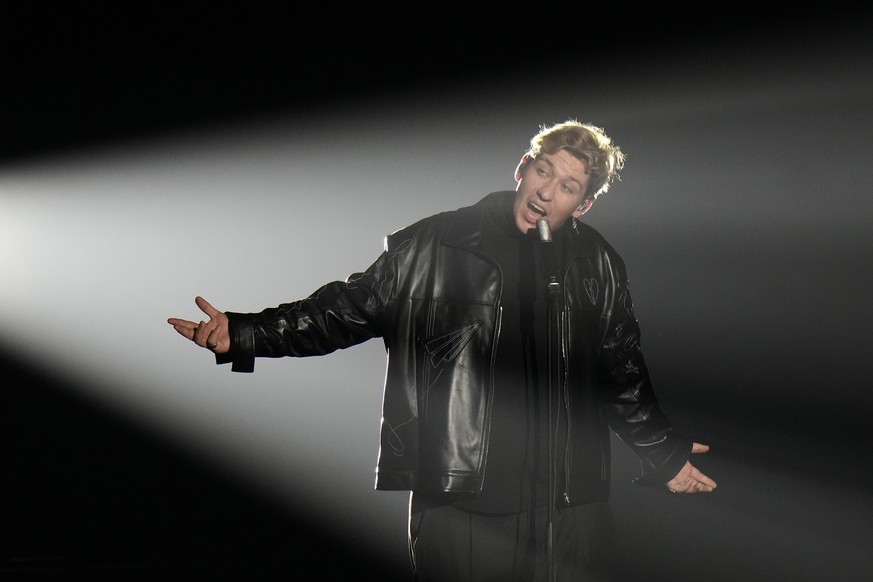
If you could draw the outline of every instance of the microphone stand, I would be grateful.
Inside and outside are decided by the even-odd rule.
[[[555,253],[549,225],[547,219],[539,219],[536,224],[542,245],[542,264],[546,282],[548,357],[548,457],[549,482],[547,517],[547,539],[546,544],[549,582],[556,582],[554,523],[556,500],[556,476],[557,470],[556,437],[557,424],[555,418],[556,413],[555,406],[559,394],[560,362],[560,317],[562,305],[562,292],[555,260]]]

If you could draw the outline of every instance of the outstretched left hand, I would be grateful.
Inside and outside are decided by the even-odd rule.
[[[704,492],[711,492],[717,487],[717,483],[693,466],[690,461],[687,461],[683,467],[675,477],[666,483],[666,487],[673,493],[683,493],[690,494]],[[692,446],[692,454],[704,453],[709,451],[710,446],[694,442]]]

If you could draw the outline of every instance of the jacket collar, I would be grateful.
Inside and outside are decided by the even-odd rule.
[[[509,196],[514,196],[514,191],[502,191],[490,193],[474,205],[463,208],[452,214],[451,222],[446,229],[441,241],[444,245],[470,250],[476,250],[480,246],[483,227],[483,222],[486,218],[487,213],[496,211],[502,200]]]
[[[486,218],[486,213],[496,211],[501,202],[508,197],[515,197],[515,191],[497,191],[489,194],[473,205],[462,208],[451,214],[451,222],[445,230],[441,242],[448,246],[474,251],[479,251],[483,227],[483,222]],[[581,234],[586,227],[581,222],[575,230],[568,222],[565,226],[554,232],[555,242],[564,244],[565,261],[569,262],[577,258],[593,255],[593,249],[591,245],[586,243],[586,238]]]

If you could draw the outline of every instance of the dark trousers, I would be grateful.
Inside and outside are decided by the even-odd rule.
[[[449,505],[419,510],[411,503],[409,525],[409,548],[417,582],[549,582],[549,566],[546,549],[547,531],[547,512],[545,506],[536,510],[532,520],[529,512],[496,516],[478,514],[458,509]],[[608,579],[614,533],[614,516],[607,501],[556,510],[555,514],[554,535],[556,581],[561,582],[604,582]]]

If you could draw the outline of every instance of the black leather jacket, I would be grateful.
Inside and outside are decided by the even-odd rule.
[[[255,357],[310,356],[324,354],[381,336],[388,354],[376,489],[480,493],[487,470],[494,355],[501,333],[501,271],[477,246],[484,213],[491,211],[501,197],[514,196],[514,192],[495,192],[474,205],[425,218],[386,237],[386,250],[365,272],[325,285],[307,298],[252,314],[229,313],[232,350],[218,357],[218,363],[233,362],[234,371],[253,371]],[[666,482],[680,470],[690,453],[691,441],[676,434],[657,404],[640,348],[638,324],[634,315],[623,261],[596,230],[579,223],[555,231],[555,241],[565,245],[563,266],[561,413],[567,439],[559,454],[559,498],[567,505],[609,498],[610,451],[609,426],[641,458],[643,475],[635,481],[642,484]]]

